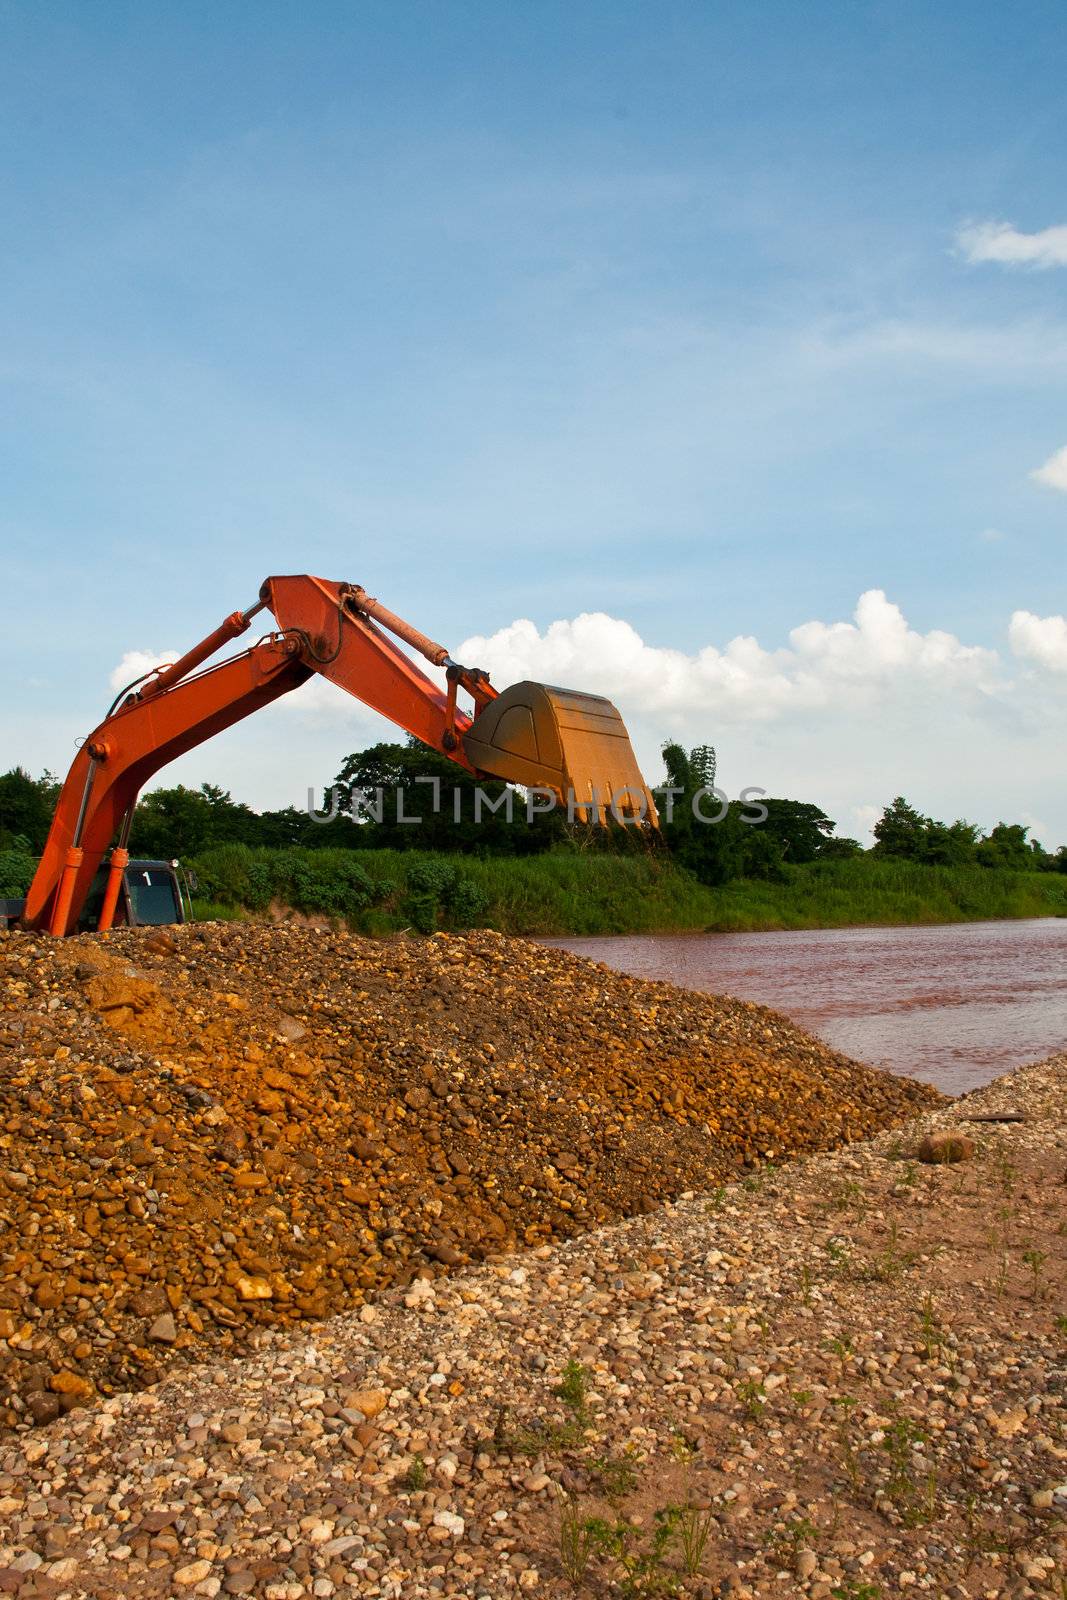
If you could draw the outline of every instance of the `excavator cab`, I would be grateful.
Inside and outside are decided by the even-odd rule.
[[[160,926],[181,924],[191,919],[190,881],[177,861],[131,859],[122,872],[113,926]],[[79,928],[89,930],[97,926],[105,893],[108,873],[102,868],[95,877],[79,921]]]

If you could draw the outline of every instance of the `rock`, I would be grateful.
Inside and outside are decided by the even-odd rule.
[[[173,1313],[167,1312],[157,1317],[148,1330],[148,1338],[152,1341],[171,1345],[177,1338],[177,1329]]]
[[[184,1587],[199,1584],[210,1576],[212,1569],[212,1564],[209,1560],[201,1558],[181,1567],[174,1572],[173,1577],[174,1582]]]
[[[928,1164],[951,1164],[971,1159],[974,1154],[974,1143],[967,1135],[955,1132],[941,1131],[927,1135],[921,1142],[917,1151],[918,1160]]]
[[[57,1394],[82,1398],[87,1398],[93,1394],[94,1388],[92,1382],[83,1376],[66,1369],[61,1369],[49,1378],[49,1388]]]
[[[384,1410],[388,1402],[388,1393],[380,1389],[363,1389],[349,1392],[345,1397],[345,1407],[359,1412],[370,1422]]]
[[[795,1565],[795,1572],[798,1579],[804,1581],[810,1578],[818,1568],[818,1558],[815,1552],[809,1548],[802,1548],[797,1553]]]
[[[241,1275],[236,1278],[235,1286],[242,1301],[270,1300],[273,1296],[273,1289],[270,1283],[262,1277],[252,1277]]]

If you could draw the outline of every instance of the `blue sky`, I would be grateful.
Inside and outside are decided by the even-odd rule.
[[[824,802],[850,833],[899,789],[938,815],[1027,816],[1052,844],[1067,838],[1063,743],[1067,727],[1067,483],[1032,476],[1067,443],[1067,245],[1048,233],[1067,223],[1067,20],[1060,5],[488,4],[23,5],[0,2],[0,520],[5,598],[0,763],[62,769],[109,699],[109,678],[127,652],[180,650],[253,596],[267,572],[305,570],[360,582],[446,643],[481,641],[498,678],[575,661],[577,686],[615,691],[648,768],[665,734],[713,740],[731,788],[754,782]],[[356,707],[313,693],[215,741],[166,775],[221,781],[255,804],[296,802],[382,725]],[[596,660],[575,652],[575,618],[604,612]],[[872,590],[886,594],[848,634],[790,636],[807,623],[841,629]],[[752,636],[763,655],[739,669],[729,641]]]

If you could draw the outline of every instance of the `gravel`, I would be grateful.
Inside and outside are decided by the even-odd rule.
[[[92,1397],[156,1382],[168,1367],[246,1347],[262,1328],[312,1322],[415,1279],[431,1277],[508,1248],[534,1246],[630,1215],[774,1157],[834,1146],[886,1126],[939,1097],[934,1091],[847,1061],[767,1009],[626,978],[566,953],[491,934],[377,941],[303,928],[212,925],[56,941],[16,933],[0,940],[0,1209],[6,1232],[0,1256],[0,1424],[46,1423]]]
[[[1057,1056],[951,1103],[917,1096],[918,1114],[843,1148],[750,1167],[623,1220],[450,1267],[428,1261],[328,1320],[248,1324],[240,1350],[201,1346],[148,1388],[79,1399],[48,1424],[11,1431],[0,1446],[0,1594],[82,1597],[249,1594],[284,1600],[347,1594],[389,1597],[654,1594],[866,1600],[915,1592],[956,1600],[1062,1596],[1067,1567],[1065,1100],[1067,1056]],[[925,1139],[940,1132],[961,1135],[974,1147],[956,1161],[919,1159]],[[43,1186],[37,1174],[4,1197],[7,1208]],[[580,1577],[563,1570],[577,1548],[588,1556]]]

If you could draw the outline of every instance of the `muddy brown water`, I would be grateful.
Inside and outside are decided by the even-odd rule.
[[[769,1005],[850,1056],[928,1081],[954,1095],[976,1087],[1017,1066],[1067,1048],[1067,918],[901,928],[870,927],[807,931],[591,937],[547,941],[635,976],[667,980],[692,989],[729,994]]]

